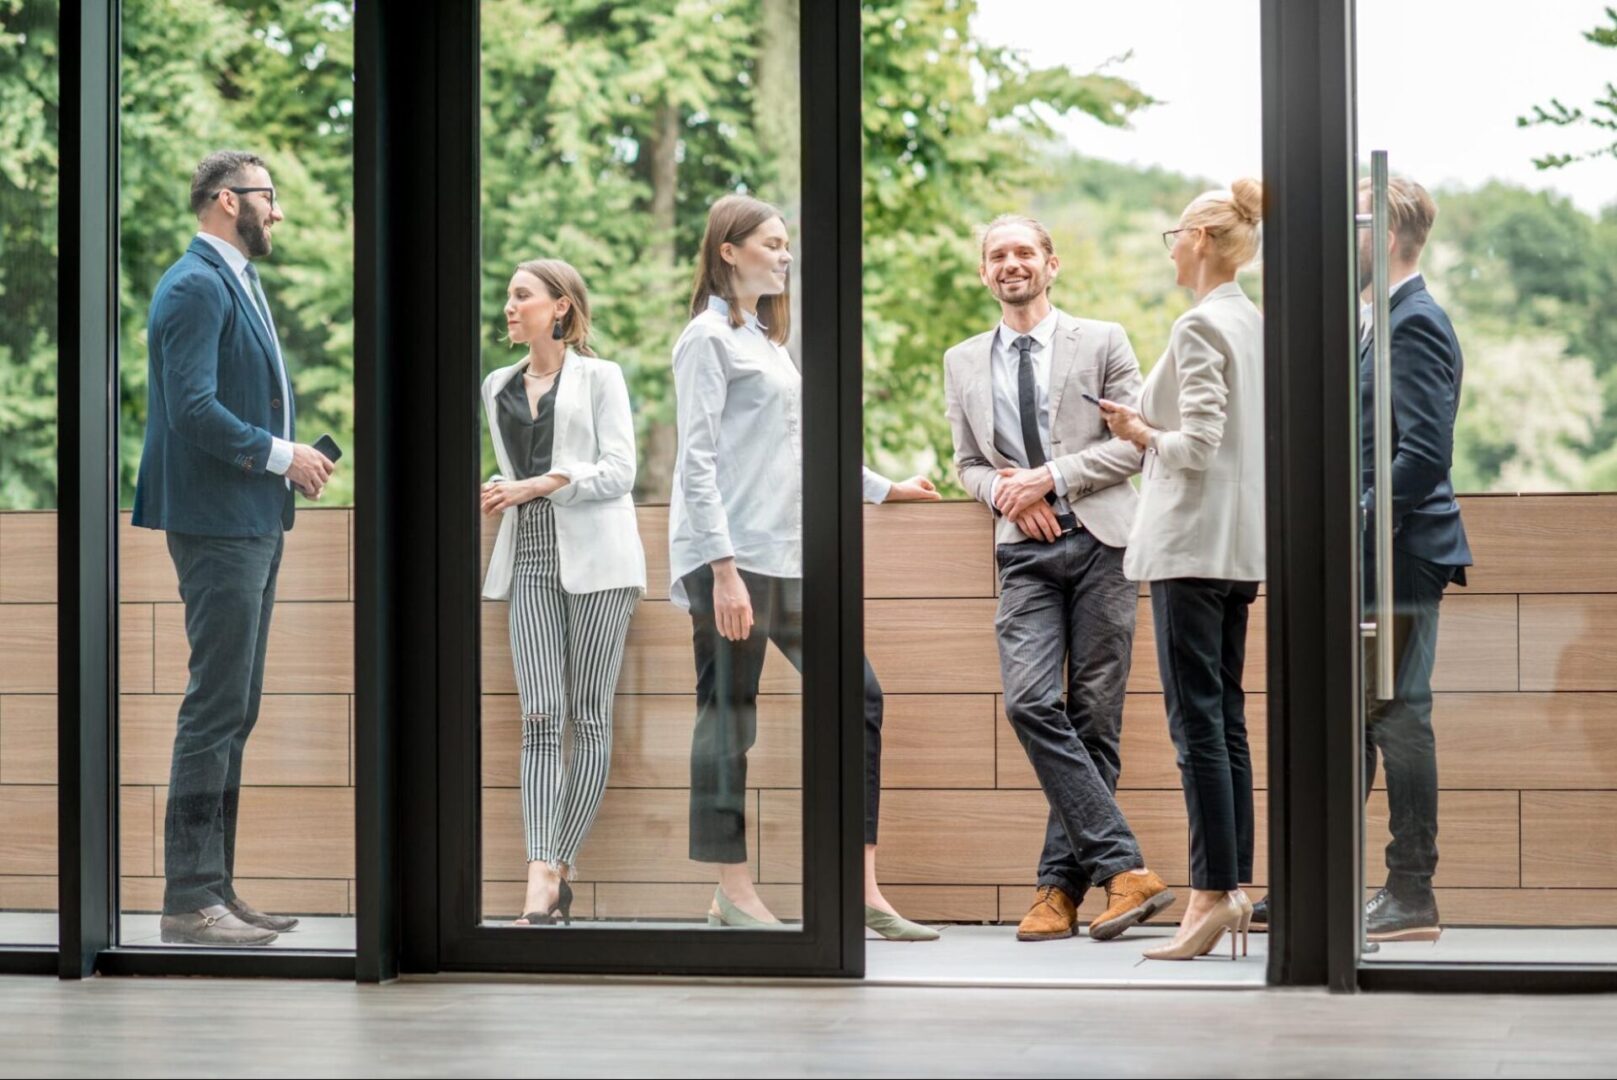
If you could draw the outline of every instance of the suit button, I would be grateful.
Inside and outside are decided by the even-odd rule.
[[[278,410],[283,406],[280,398],[273,398],[271,403],[272,409]]]

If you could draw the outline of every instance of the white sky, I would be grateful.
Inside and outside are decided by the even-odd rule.
[[[1609,157],[1541,174],[1531,163],[1533,156],[1600,146],[1594,129],[1516,128],[1514,119],[1555,95],[1570,106],[1588,106],[1608,81],[1617,82],[1617,51],[1586,42],[1581,32],[1605,23],[1604,0],[1540,0],[1532,5],[1495,0],[1358,0],[1359,118],[1362,150],[1388,149],[1393,172],[1410,175],[1431,188],[1455,182],[1470,187],[1494,178],[1562,192],[1590,212],[1617,199],[1617,161]],[[982,0],[975,24],[984,40],[1021,49],[1035,66],[1067,65],[1082,74],[1132,49],[1134,56],[1113,68],[1164,103],[1137,114],[1132,130],[1108,129],[1086,117],[1061,122],[1061,131],[1079,152],[1109,160],[1159,165],[1222,183],[1261,172],[1261,89],[1259,0]]]

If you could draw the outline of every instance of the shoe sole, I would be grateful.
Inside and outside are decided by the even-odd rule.
[[[168,932],[164,932],[159,935],[163,944],[182,944],[209,947],[231,948],[244,947],[250,948],[266,946],[277,940],[278,934],[268,931],[269,936],[259,940],[221,941],[199,939],[190,935]]]
[[[1076,928],[1070,928],[1061,932],[1033,933],[1018,931],[1016,936],[1018,941],[1031,942],[1061,940],[1075,936]]]
[[[1147,921],[1152,917],[1172,904],[1175,898],[1171,890],[1165,890],[1149,898],[1140,905],[1107,922],[1090,928],[1090,936],[1092,940],[1101,941],[1112,940],[1132,927]]]
[[[1392,942],[1422,942],[1429,941],[1434,942],[1440,939],[1441,933],[1441,928],[1437,926],[1426,926],[1382,933],[1366,934],[1366,940],[1373,943]]]

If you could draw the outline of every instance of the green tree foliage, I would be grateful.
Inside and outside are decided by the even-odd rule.
[[[1467,358],[1466,381],[1457,431],[1455,481],[1460,490],[1603,490],[1617,487],[1617,310],[1617,207],[1593,218],[1564,197],[1496,182],[1472,191],[1446,190],[1435,194],[1440,209],[1425,261],[1428,275],[1455,322]]]
[[[120,372],[122,380],[121,469],[124,504],[130,502],[145,431],[147,400],[147,310],[158,279],[186,248],[197,227],[188,205],[191,172],[205,153],[226,148],[251,150],[265,157],[287,220],[276,230],[274,254],[260,265],[297,398],[299,438],[308,442],[329,430],[343,447],[353,446],[352,4],[301,0],[127,0],[123,5],[120,138]],[[350,502],[353,492],[351,458],[327,488],[327,502]]]
[[[641,431],[641,496],[666,495],[672,451],[669,351],[687,315],[691,264],[708,206],[723,193],[746,190],[779,203],[795,225],[798,209],[798,0],[482,0],[483,331],[478,362],[485,371],[521,355],[502,339],[504,287],[516,262],[541,255],[572,260],[592,286],[599,352],[625,366]],[[1120,126],[1153,99],[1116,73],[1033,68],[1014,51],[987,46],[971,34],[975,0],[868,0],[864,4],[864,286],[867,456],[887,473],[923,472],[954,492],[950,437],[943,416],[941,354],[951,345],[992,325],[997,309],[978,279],[976,226],[1004,211],[1033,211],[1052,228],[1064,266],[1054,297],[1067,310],[1122,322],[1148,368],[1187,302],[1157,237],[1197,192],[1231,182],[1099,162],[1057,141],[1051,122],[1062,114]],[[121,351],[123,497],[130,498],[146,420],[146,313],[153,287],[196,230],[186,205],[190,172],[203,153],[221,147],[253,148],[267,157],[288,217],[263,268],[298,395],[302,436],[328,431],[352,447],[352,4],[311,0],[124,0],[123,9],[119,343]],[[1617,488],[1617,209],[1592,218],[1562,199],[1503,185],[1445,192],[1427,269],[1456,319],[1469,361],[1455,472],[1463,489]],[[48,507],[55,503],[57,116],[56,2],[0,0],[0,507]],[[342,469],[327,499],[351,498],[352,468]]]
[[[1569,107],[1557,98],[1551,98],[1548,106],[1534,105],[1531,115],[1517,116],[1517,127],[1533,127],[1547,125],[1558,127],[1590,127],[1597,130],[1599,138],[1610,140],[1607,144],[1588,151],[1553,154],[1533,159],[1539,169],[1561,168],[1576,162],[1607,156],[1617,157],[1617,84],[1607,81],[1603,94],[1592,101],[1588,111],[1576,106]],[[1617,48],[1617,8],[1607,6],[1604,11],[1609,25],[1598,26],[1583,33],[1584,39],[1599,47]]]
[[[0,0],[0,508],[43,508],[55,506],[56,330],[58,67],[56,3],[33,0]]]
[[[951,437],[944,417],[942,354],[948,347],[993,325],[998,308],[979,280],[977,227],[1004,211],[1027,211],[1037,194],[1054,190],[1061,172],[1051,169],[1052,118],[1075,111],[1116,127],[1153,99],[1128,81],[1102,72],[1078,76],[1064,69],[1031,68],[1015,51],[987,46],[972,36],[969,23],[976,5],[965,0],[864,4],[864,302],[866,455],[875,467],[898,473],[922,471],[956,494]]]

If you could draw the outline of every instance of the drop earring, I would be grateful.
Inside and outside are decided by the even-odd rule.
[[[559,341],[564,339],[565,333],[562,319],[558,318],[553,322],[553,326],[551,334],[552,339]]]

